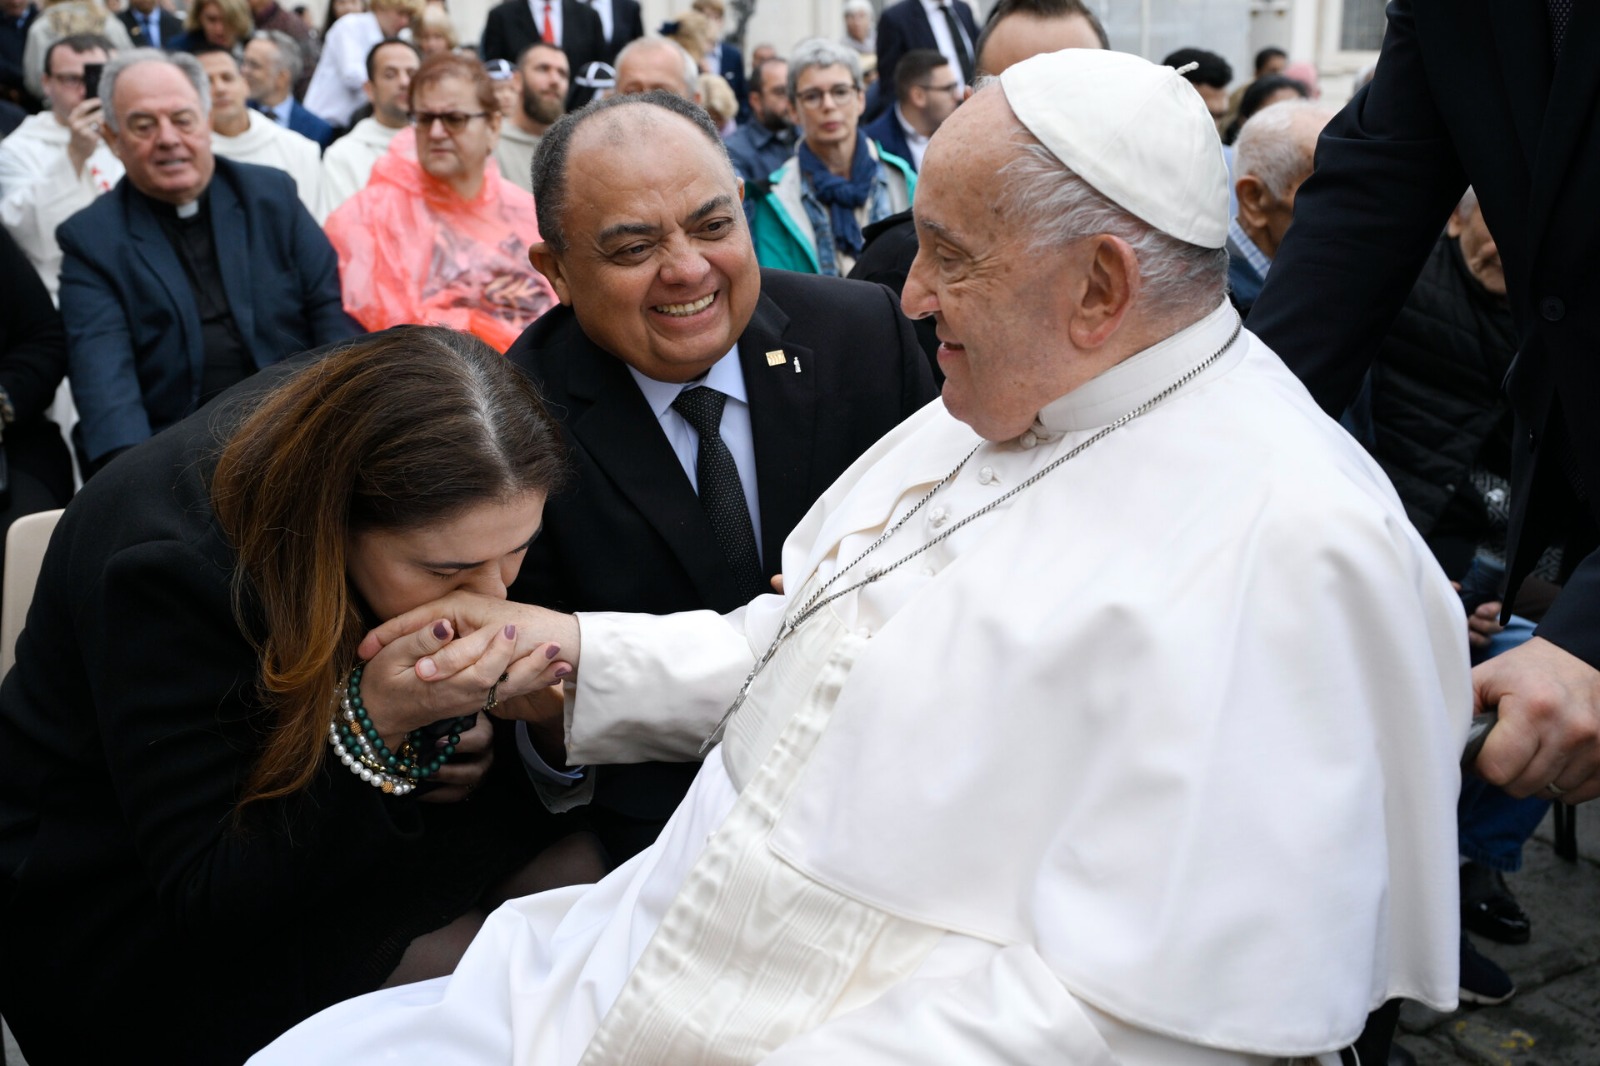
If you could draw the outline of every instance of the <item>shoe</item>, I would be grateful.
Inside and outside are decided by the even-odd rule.
[[[1491,1006],[1504,1003],[1515,995],[1516,988],[1510,976],[1498,965],[1477,951],[1464,934],[1460,941],[1460,961],[1459,998],[1463,1003],[1481,1006]]]
[[[1460,886],[1462,925],[1468,931],[1497,942],[1514,945],[1528,943],[1531,933],[1531,922],[1509,889],[1501,872],[1476,862],[1467,862],[1460,866]]]

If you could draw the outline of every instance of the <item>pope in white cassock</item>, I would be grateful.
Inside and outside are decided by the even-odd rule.
[[[1375,1007],[1397,996],[1451,1009],[1458,949],[1454,807],[1471,698],[1461,605],[1376,467],[1238,320],[1225,299],[1226,170],[1206,108],[1176,72],[1121,53],[1072,50],[1026,60],[977,93],[931,140],[915,207],[920,249],[903,296],[906,312],[938,321],[944,396],[892,432],[840,477],[785,543],[783,595],[762,596],[734,615],[565,615],[460,594],[381,629],[369,646],[448,615],[460,631],[502,617],[559,644],[578,670],[567,686],[564,740],[573,762],[689,758],[737,702],[684,803],[656,844],[598,883],[514,900],[493,914],[452,977],[373,994],[316,1015],[251,1060],[259,1064],[397,1062],[567,1064],[1252,1063],[1307,1056],[1335,1063]],[[671,233],[732,175],[712,160],[640,209]],[[639,121],[688,123],[645,101],[574,117],[573,151]],[[444,685],[460,667],[448,645],[431,658]],[[504,695],[545,664],[513,667]]]

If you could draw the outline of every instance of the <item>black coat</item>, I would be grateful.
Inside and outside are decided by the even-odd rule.
[[[1545,8],[1481,0],[1393,0],[1377,75],[1328,126],[1318,144],[1316,173],[1297,192],[1294,221],[1248,324],[1300,374],[1326,409],[1336,413],[1349,402],[1456,202],[1470,181],[1503,259],[1521,349],[1506,382],[1519,427],[1513,445],[1508,602],[1547,544],[1578,520],[1591,528],[1600,499],[1600,421],[1592,413],[1600,394],[1600,277],[1600,216],[1592,202],[1600,171],[1600,9],[1575,4],[1559,65],[1553,65]],[[1561,595],[1543,619],[1539,634],[1600,668],[1600,553],[1579,557]],[[1572,438],[1571,459],[1588,490],[1588,509],[1579,507],[1564,470],[1558,418]]]
[[[13,668],[0,688],[0,1007],[35,1066],[146,1059],[196,1066],[238,1063],[290,1026],[334,1002],[378,987],[410,940],[468,910],[484,885],[518,853],[510,831],[530,848],[532,795],[498,793],[525,785],[511,759],[467,805],[422,804],[414,797],[387,797],[329,758],[306,793],[255,805],[243,832],[230,819],[240,784],[261,749],[269,715],[257,694],[258,658],[235,617],[232,598],[235,558],[209,509],[209,474],[233,406],[282,379],[299,362],[275,366],[242,383],[190,418],[110,463],[70,504],[49,545]]]
[[[1358,434],[1391,479],[1409,517],[1452,579],[1461,577],[1490,528],[1487,507],[1472,479],[1473,469],[1483,464],[1504,477],[1511,409],[1500,387],[1515,350],[1515,328],[1504,300],[1488,292],[1471,275],[1455,240],[1442,236],[1381,348],[1355,411]]]
[[[527,556],[510,598],[565,610],[663,613],[706,608],[727,613],[745,602],[688,478],[626,365],[588,340],[569,307],[542,316],[506,354],[539,381],[573,451],[573,485],[547,504],[542,532]],[[935,396],[926,361],[893,297],[882,286],[763,269],[761,298],[738,346],[751,408],[761,519],[762,556],[768,574],[779,572],[782,542],[816,500],[869,445]],[[597,805],[662,822],[680,801],[697,766],[603,767],[597,782]],[[785,362],[769,366],[767,352],[783,351]]]
[[[939,48],[929,17],[920,0],[902,0],[885,7],[876,27],[876,44],[878,63],[878,82],[882,87],[882,108],[886,110],[895,101],[894,72],[901,56],[909,50]],[[976,64],[976,43],[979,36],[979,29],[970,6],[965,0],[954,0],[952,7],[958,21],[967,34],[967,43]]]
[[[154,9],[158,16],[161,40],[160,47],[166,50],[170,50],[177,46],[179,41],[186,33],[182,20],[159,5]],[[130,6],[118,13],[118,17],[126,28],[135,47],[148,47],[153,46],[146,38],[145,28]]]
[[[579,88],[578,81],[582,71],[589,63],[608,59],[608,46],[599,15],[588,5],[577,0],[561,0],[562,24],[560,45],[569,62],[572,78],[567,104],[569,111],[589,102],[590,91]],[[505,0],[488,12],[480,44],[484,59],[504,58],[514,64],[528,46],[542,39],[541,28],[536,24],[528,0]]]
[[[612,33],[606,43],[604,59],[607,63],[614,64],[617,55],[625,45],[645,35],[640,5],[636,0],[612,0]]]

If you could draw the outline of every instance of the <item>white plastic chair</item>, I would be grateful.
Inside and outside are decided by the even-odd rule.
[[[54,528],[63,512],[59,509],[24,515],[12,524],[6,538],[4,565],[4,590],[0,600],[0,678],[9,671],[15,660],[15,646],[33,596],[45,551]]]

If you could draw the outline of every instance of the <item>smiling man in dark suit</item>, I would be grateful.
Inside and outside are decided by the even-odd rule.
[[[587,103],[592,91],[579,85],[578,74],[592,62],[606,60],[608,53],[608,44],[601,18],[589,5],[578,0],[505,0],[489,11],[482,35],[481,48],[484,60],[503,59],[515,65],[527,47],[538,41],[555,44],[566,54],[573,77],[567,100],[568,110],[576,109]]]
[[[1600,426],[1593,412],[1600,399],[1600,305],[1593,297],[1600,285],[1600,224],[1591,193],[1600,181],[1600,9],[1570,0],[1504,5],[1483,0],[1393,0],[1376,76],[1327,127],[1320,140],[1314,173],[1296,194],[1294,220],[1248,323],[1306,382],[1327,411],[1338,413],[1354,395],[1453,208],[1470,182],[1498,246],[1520,347],[1506,383],[1515,418],[1506,604],[1550,542],[1565,540],[1566,582],[1531,641],[1474,668],[1479,707],[1498,705],[1500,717],[1476,764],[1483,776],[1518,796],[1536,793],[1569,803],[1600,797]]]
[[[609,99],[550,128],[534,162],[534,190],[544,242],[531,250],[532,262],[551,280],[562,303],[524,333],[506,354],[539,380],[573,448],[574,484],[547,504],[542,533],[530,550],[511,598],[567,610],[669,612],[698,609],[731,611],[768,588],[786,535],[838,474],[883,434],[935,396],[929,369],[894,298],[880,286],[759,269],[740,202],[740,188],[719,137],[702,109],[665,92]],[[594,820],[618,862],[649,843],[681,798],[697,766],[682,763],[600,768],[596,776]]]

